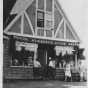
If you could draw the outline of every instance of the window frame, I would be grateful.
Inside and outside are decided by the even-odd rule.
[[[10,67],[24,67],[24,68],[31,68],[34,67],[34,62],[32,60],[33,66],[30,65],[13,65],[13,59],[15,59],[15,58],[13,58],[14,56],[12,55],[10,60]],[[18,46],[16,45],[16,42],[24,43],[23,42],[17,41],[15,42],[15,49],[16,49],[16,47],[18,47],[19,45]],[[20,47],[24,47],[26,51],[26,45],[20,45]],[[34,50],[29,50],[29,52],[33,52],[35,54],[35,49]],[[33,48],[37,48],[35,47],[35,43]],[[32,44],[32,43],[29,43],[29,44]],[[33,56],[33,59],[34,59],[34,56]],[[25,44],[26,42],[24,42]],[[30,57],[32,57],[31,55]],[[16,51],[17,51],[17,50]]]
[[[44,21],[45,15],[44,17],[45,13],[42,11],[37,10],[37,27],[42,28],[46,27],[45,26],[44,24],[45,20]],[[43,26],[38,26],[38,21],[43,22]],[[41,13],[43,17],[44,18],[39,18],[38,15],[40,13]]]

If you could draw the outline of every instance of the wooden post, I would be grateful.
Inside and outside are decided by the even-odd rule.
[[[38,59],[37,58],[37,50],[38,46],[36,44],[35,46],[34,56],[34,60]]]
[[[76,70],[78,66],[77,65],[77,52],[75,52],[75,68]]]

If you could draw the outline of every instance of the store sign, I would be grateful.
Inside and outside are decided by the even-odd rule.
[[[19,36],[14,36],[15,39],[23,42],[23,41],[26,42],[34,43],[45,44],[58,45],[68,46],[66,45],[71,46],[75,45],[76,44],[68,42],[58,41],[53,40],[41,39],[30,38]]]

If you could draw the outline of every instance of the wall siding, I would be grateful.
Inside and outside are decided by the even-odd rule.
[[[24,67],[11,67],[11,62],[10,64],[11,59],[11,55],[9,53],[9,40],[4,39],[3,44],[4,45],[3,48],[3,78],[6,79],[33,79],[33,68],[32,67],[28,68]]]

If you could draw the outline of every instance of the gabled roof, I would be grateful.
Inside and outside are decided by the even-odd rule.
[[[63,10],[61,5],[60,5],[58,0],[55,0],[59,8],[60,9],[63,16],[66,20],[71,30],[72,32],[73,30],[73,32],[77,38],[77,39],[80,43],[81,41],[76,32],[75,31],[75,30],[72,25],[67,16],[64,10]]]
[[[20,15],[21,14],[31,5],[34,0],[17,0],[17,1],[13,7],[10,14],[17,14],[17,15],[15,19],[18,19]],[[80,40],[74,29],[71,24],[63,10],[61,6],[58,1],[59,0],[55,0],[55,4],[56,3],[58,8],[62,14],[61,14],[65,20],[67,25],[69,26],[71,31],[73,32],[74,36],[76,36],[77,43],[78,42],[80,42]],[[17,20],[13,20],[12,26],[13,24],[13,23]],[[7,29],[10,29],[8,27],[7,25]],[[11,26],[12,25],[8,26],[11,27]]]

